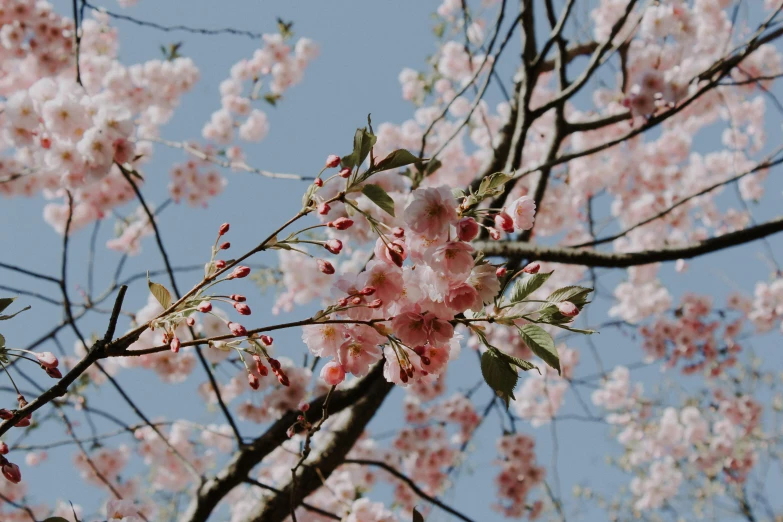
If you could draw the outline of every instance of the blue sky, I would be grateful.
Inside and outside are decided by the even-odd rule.
[[[294,23],[295,34],[316,40],[322,53],[306,71],[304,81],[287,92],[279,107],[261,107],[269,116],[271,129],[267,140],[247,148],[249,164],[269,170],[315,175],[329,153],[344,154],[350,149],[353,132],[372,113],[374,122],[401,122],[411,117],[412,107],[402,100],[397,76],[403,67],[423,68],[425,57],[435,51],[431,15],[439,2],[374,2],[298,0],[212,2],[207,0],[141,0],[138,6],[123,12],[145,20],[202,27],[232,27],[264,32],[276,31],[276,16]],[[161,232],[175,266],[205,262],[218,224],[227,221],[233,225],[230,238],[235,252],[245,251],[295,211],[306,184],[228,171],[229,185],[206,211],[172,204],[161,221]],[[121,41],[120,58],[126,65],[160,57],[159,46],[184,41],[181,53],[194,59],[201,72],[201,81],[184,99],[175,119],[161,130],[164,138],[175,141],[200,137],[201,126],[219,106],[218,86],[235,61],[251,55],[258,42],[237,36],[207,36],[160,32],[118,20]],[[536,437],[540,463],[546,465],[553,489],[569,504],[573,484],[584,484],[611,497],[630,478],[605,465],[605,456],[619,452],[607,428],[599,424],[561,421],[553,426],[534,428],[519,422],[518,429]],[[768,279],[770,271],[760,242],[693,261],[685,274],[677,274],[670,263],[661,273],[676,301],[683,292],[713,293],[718,301],[737,287],[750,294],[756,281]],[[0,260],[50,274],[59,273],[60,238],[42,219],[43,198],[3,200],[0,204]],[[205,378],[199,366],[188,381],[174,387],[162,385],[154,374],[143,370],[123,371],[118,379],[150,417],[184,418],[201,423],[223,422],[220,413],[206,410],[194,390]],[[493,414],[476,437],[465,472],[444,498],[476,520],[495,519],[489,507],[494,500],[494,442],[500,427]],[[93,511],[106,496],[100,490],[73,480],[72,450],[50,450],[48,462],[37,468],[22,467],[36,500],[52,503],[57,499],[68,499]],[[24,297],[19,302],[34,308],[2,326],[10,346],[23,346],[61,318],[60,308]],[[639,341],[610,329],[593,338],[606,368],[641,360]],[[159,146],[153,162],[146,167],[145,197],[155,205],[165,200],[169,166],[184,159],[182,152]],[[304,317],[311,309],[299,309],[276,318],[269,313],[274,296],[263,296],[247,286],[253,326]],[[87,228],[72,237],[69,277],[72,295],[77,284],[84,286],[90,232]],[[448,372],[452,389],[470,387],[481,377],[476,359],[467,349]],[[373,433],[384,433],[400,423],[402,391],[395,390],[370,428]],[[145,239],[142,254],[128,261],[125,275],[163,267],[151,237]],[[93,390],[93,405],[113,411],[131,422],[137,421],[110,387]],[[96,289],[101,290],[110,279],[120,255],[99,247],[95,275]],[[753,351],[780,369],[779,335],[751,341]],[[2,284],[40,291],[59,298],[54,286],[0,271]],[[279,349],[299,361],[304,350],[298,330],[277,334]],[[135,311],[147,301],[147,287],[139,280],[129,291],[124,308]],[[583,351],[577,375],[591,375],[598,370],[582,340],[568,344]],[[592,324],[603,322],[612,301],[598,298],[588,313]],[[662,379],[656,367],[636,373],[650,392]],[[82,323],[84,332],[103,334],[106,316],[92,316]],[[770,199],[778,203],[783,186],[773,171],[767,184]],[[753,209],[758,222],[776,216],[778,204]],[[705,152],[719,148],[719,131],[701,136]],[[600,515],[594,509],[567,512],[569,520],[588,520]],[[602,277],[600,286],[611,289],[625,276],[622,270]],[[562,414],[583,414],[574,395],[569,392]],[[34,433],[29,442],[64,438],[63,430]],[[767,130],[773,146],[779,133],[779,118],[772,116]],[[99,230],[99,245],[111,237],[113,225],[107,221]],[[178,276],[181,289],[196,282],[197,273]],[[475,404],[481,409],[490,398],[489,389],[482,389]],[[74,339],[67,331],[59,338],[70,352]],[[769,478],[768,492],[782,485],[779,474]],[[241,423],[243,434],[259,433],[259,426]],[[498,69],[505,79],[514,73],[508,61]],[[769,241],[778,257],[783,254],[780,239]],[[738,207],[732,190],[720,202]],[[256,261],[274,265],[277,257],[269,255]],[[449,520],[436,510],[428,521]],[[498,92],[490,92],[490,103],[500,101]],[[105,1],[105,7],[119,12],[115,2]],[[101,429],[114,429],[110,425],[97,421]],[[2,401],[13,401],[13,395],[3,395]],[[384,499],[386,488],[382,488],[377,498]],[[24,371],[37,375],[31,365]],[[125,215],[136,206],[121,210]]]

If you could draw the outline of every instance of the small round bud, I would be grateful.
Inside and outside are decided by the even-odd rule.
[[[227,326],[231,332],[235,336],[246,336],[247,332],[244,326],[238,323],[229,322]]]
[[[21,480],[21,473],[19,467],[15,464],[6,461],[2,466],[1,470],[4,477],[9,481],[15,484],[19,483]]]
[[[331,209],[330,205],[325,202],[318,205],[317,210],[320,215],[325,215],[329,213]]]
[[[309,403],[305,402],[303,402],[298,405],[298,409],[303,412],[307,412],[310,408],[310,407]]]
[[[255,374],[251,373],[247,374],[248,378],[248,382],[250,386],[253,390],[258,390],[260,386],[260,383],[258,378]]]
[[[523,272],[530,274],[535,274],[539,272],[540,268],[540,263],[534,262],[527,264],[523,269]]]
[[[557,307],[561,314],[567,317],[574,317],[579,314],[579,310],[577,306],[573,303],[569,301],[563,301],[559,303],[558,302]]]
[[[357,296],[356,297],[352,297],[349,302],[353,305],[358,305],[362,303],[362,298]]]
[[[191,327],[195,325],[196,322],[194,317],[188,317],[186,320],[186,324]]]
[[[339,172],[339,176],[343,178],[347,178],[350,177],[351,173],[351,169],[346,167],[346,168],[341,169]]]
[[[215,262],[215,266],[217,269],[221,269],[225,268],[226,264],[227,263],[223,260],[218,260],[216,261]]]
[[[340,157],[336,155],[329,155],[326,160],[325,165],[328,168],[332,168],[337,167],[340,163]]]
[[[345,230],[351,227],[355,222],[349,218],[341,217],[327,224],[329,225],[327,226],[335,228],[339,230]]]
[[[273,343],[273,338],[270,336],[266,335],[262,335],[261,334],[260,339],[265,346],[271,346]]]
[[[376,290],[375,287],[369,286],[367,286],[362,289],[359,293],[364,296],[368,296],[374,294]]]
[[[233,301],[240,302],[244,302],[246,301],[246,297],[242,295],[238,294],[231,294],[230,297]]]
[[[504,277],[507,273],[507,268],[505,267],[498,267],[496,270],[496,276],[499,278]]]
[[[234,307],[237,312],[242,315],[249,315],[251,314],[251,310],[247,304],[243,303],[236,303],[235,302]]]
[[[316,178],[313,183],[315,186],[319,187],[319,188],[323,186],[324,183],[322,179],[320,178]]]
[[[324,247],[331,253],[336,255],[339,254],[343,247],[343,245],[341,241],[337,239],[333,239],[326,241]]]
[[[243,278],[250,274],[251,269],[246,266],[236,266],[229,277],[230,279],[237,278]]]
[[[204,313],[211,312],[212,308],[211,302],[207,301],[202,301],[197,307],[197,311]]]
[[[223,242],[219,247],[220,250],[225,250],[229,249],[231,245],[230,242]]]
[[[330,275],[335,273],[334,266],[329,262],[325,260],[321,259],[317,259],[317,264],[319,271],[325,274]]]
[[[230,228],[230,224],[229,223],[225,223],[221,225],[219,229],[219,235],[222,236],[228,232]]]
[[[0,455],[5,455],[9,453],[9,449],[6,443],[1,441],[0,442]]]

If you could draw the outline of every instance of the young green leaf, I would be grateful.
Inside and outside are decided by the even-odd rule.
[[[508,409],[510,399],[514,399],[513,391],[518,381],[518,373],[510,364],[499,355],[497,349],[490,348],[482,354],[481,361],[481,368],[482,374],[486,382],[504,402]]]
[[[20,310],[12,314],[8,315],[0,315],[0,321],[10,319],[27,310],[31,309],[31,306],[28,305]]]
[[[555,369],[560,373],[561,372],[559,357],[552,338],[550,334],[535,324],[528,324],[518,328],[523,341],[531,350],[536,355],[551,367]]]
[[[501,172],[498,172],[484,178],[481,183],[477,195],[482,198],[497,196],[503,193],[505,184],[514,177]]]
[[[361,128],[356,130],[354,138],[354,147],[353,151],[350,155],[346,156],[341,159],[341,164],[343,168],[353,168],[362,165],[377,140],[376,136],[370,132],[368,132],[366,128]]]
[[[0,312],[2,312],[9,306],[18,298],[16,297],[12,297],[10,298],[0,298]]]
[[[538,370],[538,367],[530,362],[503,352],[502,351],[498,351],[499,356],[511,364],[518,367],[524,371],[528,371],[532,369]]]
[[[512,290],[510,297],[510,302],[515,303],[521,301],[530,295],[544,284],[549,278],[553,272],[547,272],[549,273],[525,274],[517,279]]]
[[[362,191],[366,196],[383,210],[393,217],[395,216],[394,204],[394,200],[387,194],[385,190],[378,185],[372,184],[368,184],[363,187]]]
[[[4,349],[5,347],[5,342],[6,342],[4,337],[1,333],[0,335],[0,349]]]
[[[579,286],[567,286],[554,291],[546,300],[550,303],[557,303],[565,301],[570,301],[580,308],[586,304],[588,295],[593,291],[593,289]]]
[[[399,149],[392,152],[385,158],[378,163],[372,170],[376,172],[384,171],[405,166],[423,160],[421,160],[408,151],[403,149]]]
[[[152,294],[165,310],[170,307],[172,300],[170,292],[162,285],[151,281],[148,275],[148,286]]]

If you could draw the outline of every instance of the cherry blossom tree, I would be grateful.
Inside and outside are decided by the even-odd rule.
[[[783,111],[774,91],[783,66],[778,40],[783,34],[783,0],[519,0],[446,0],[432,5],[435,53],[399,73],[402,97],[411,103],[410,119],[360,121],[342,150],[326,150],[308,172],[282,174],[250,163],[248,155],[273,129],[266,111],[284,108],[313,61],[343,59],[320,54],[318,43],[296,33],[296,21],[270,21],[266,33],[135,17],[132,0],[103,5],[77,0],[65,7],[42,0],[0,0],[0,196],[43,199],[42,219],[58,233],[47,272],[29,268],[29,254],[5,241],[0,258],[0,398],[0,519],[10,521],[385,521],[519,519],[782,520],[783,448],[783,375],[765,346],[783,330],[783,273],[775,259],[783,217],[756,218],[776,212],[774,175],[783,147],[768,135]],[[251,39],[256,51],[226,68],[211,116],[186,142],[168,138],[165,127],[201,80],[198,59],[177,43],[139,64],[121,61],[119,22],[157,31]],[[272,232],[244,238],[222,216],[224,187],[251,176],[267,177],[277,191],[302,195],[287,215],[262,215]],[[570,476],[569,462],[557,464],[557,426],[567,422],[568,431],[600,427],[610,450],[585,445],[578,450],[604,460],[591,481]],[[742,252],[730,275],[752,276],[755,286],[695,292],[689,268],[737,246]],[[202,208],[212,221],[184,265],[160,228],[186,206]],[[81,481],[102,506],[84,508],[26,478],[36,465]],[[475,496],[467,506],[446,499],[470,465],[492,466],[494,499]],[[150,415],[138,400],[144,389],[132,379],[153,373],[179,414],[165,419]],[[627,364],[607,365],[603,336],[623,340]],[[124,265],[143,250],[156,252],[156,264],[129,276]],[[183,382],[198,381],[197,414],[184,407]],[[36,309],[44,302],[59,308],[61,321],[45,325]],[[95,397],[110,393],[128,414],[95,405]],[[125,296],[140,287],[149,295],[145,306],[130,306]],[[371,427],[382,418],[401,419],[384,435]],[[115,223],[113,237],[98,242],[100,223]],[[622,488],[602,487],[601,473],[621,478]],[[168,165],[155,157],[170,148],[182,158]],[[48,461],[56,452],[71,460],[70,470]],[[271,311],[257,306],[264,292],[275,297]],[[155,189],[162,167],[169,172],[166,191]],[[84,265],[85,281],[72,280],[73,264]],[[278,339],[293,330],[303,349]],[[81,236],[90,236],[88,253],[73,247]],[[105,268],[110,251],[120,256],[116,266]],[[550,444],[551,463],[541,456],[541,444]],[[7,234],[25,233],[9,221]],[[565,472],[573,492],[559,485]],[[491,451],[475,451],[480,438]]]

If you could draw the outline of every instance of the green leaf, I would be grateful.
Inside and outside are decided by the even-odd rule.
[[[5,344],[6,342],[4,337],[1,333],[0,335],[0,349],[4,349],[5,348]]]
[[[491,348],[482,354],[481,361],[481,368],[482,374],[486,382],[504,402],[508,409],[510,399],[514,399],[513,391],[518,381],[518,373],[510,364],[499,355],[499,350]]]
[[[408,151],[403,149],[399,149],[392,152],[375,166],[372,170],[378,172],[388,170],[405,166],[423,160],[421,160]]]
[[[6,320],[10,319],[27,310],[31,309],[31,306],[28,305],[22,309],[12,314],[8,315],[0,315],[0,320]]]
[[[556,324],[557,327],[576,333],[590,335],[598,332],[596,330],[586,329],[581,329],[570,327],[566,325],[562,325]]]
[[[412,522],[424,522],[424,518],[422,514],[414,507],[413,509],[412,518]]]
[[[513,303],[521,301],[538,289],[549,279],[553,272],[547,272],[549,273],[525,274],[516,280],[510,296],[510,301]]]
[[[354,138],[354,147],[353,151],[350,155],[346,156],[341,159],[341,164],[343,168],[353,168],[362,165],[377,140],[376,136],[370,132],[368,132],[366,128],[361,128],[356,130]]]
[[[482,198],[497,196],[503,193],[505,184],[513,178],[513,176],[500,172],[498,172],[484,178],[481,183],[477,195]]]
[[[149,276],[147,278],[148,282],[148,286],[152,294],[161,305],[164,309],[168,309],[171,305],[172,299],[170,293],[163,285],[150,281]]]
[[[11,298],[0,298],[0,312],[2,312],[9,306],[17,299],[17,297],[13,297]]]
[[[524,371],[528,371],[532,369],[538,370],[538,367],[530,362],[503,352],[498,350],[500,357],[508,362],[513,365],[518,367]]]
[[[551,303],[557,303],[565,301],[570,301],[580,308],[588,302],[587,297],[594,289],[578,286],[567,286],[554,291],[546,300]]]
[[[394,204],[394,200],[387,194],[385,190],[378,185],[372,184],[368,184],[363,187],[362,191],[366,196],[383,210],[393,217],[395,216]]]
[[[555,369],[560,373],[560,364],[558,355],[551,335],[540,327],[534,324],[528,324],[518,328],[520,334],[524,342],[531,350],[536,355],[551,367]]]
[[[452,188],[452,194],[455,199],[460,199],[464,197],[465,193],[463,189],[459,188]]]

